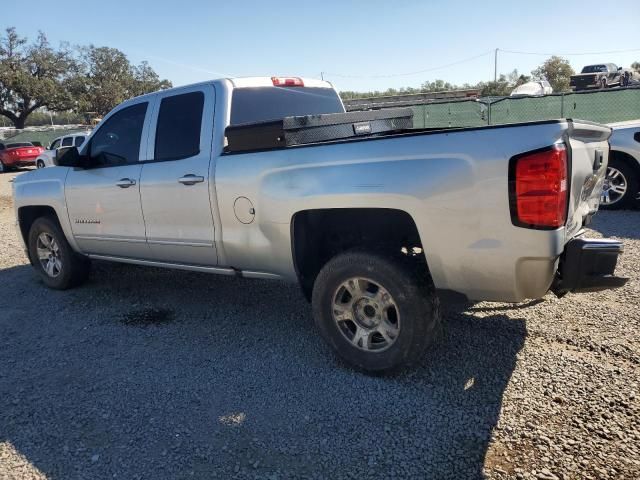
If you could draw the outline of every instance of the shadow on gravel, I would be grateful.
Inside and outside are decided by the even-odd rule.
[[[612,237],[634,239],[640,239],[640,208],[633,210],[599,211],[593,218],[593,222],[587,227],[593,230],[597,231],[605,237]],[[640,205],[640,201],[637,203]]]
[[[445,312],[446,325],[440,341],[417,368],[391,377],[368,377],[345,368],[336,361],[314,331],[310,309],[296,287],[280,283],[115,265],[97,265],[88,285],[65,293],[46,290],[26,266],[0,270],[0,285],[11,285],[11,294],[0,295],[0,454],[13,449],[44,474],[54,478],[356,478],[481,478],[487,448],[499,417],[503,395],[526,337],[525,320],[501,315],[482,317],[454,307]],[[172,321],[150,321],[167,314]],[[133,312],[135,322],[122,322]],[[140,318],[145,328],[134,328]]]

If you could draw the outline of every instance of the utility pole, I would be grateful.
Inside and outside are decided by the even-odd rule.
[[[497,82],[497,68],[498,50],[500,49],[496,48],[495,50],[494,57],[494,82]]]
[[[321,74],[321,78],[324,82],[324,72],[320,72]]]

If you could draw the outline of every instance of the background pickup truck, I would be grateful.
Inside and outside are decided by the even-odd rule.
[[[73,146],[57,160],[60,166],[32,171],[17,177],[13,185],[16,215],[30,261],[47,286],[64,290],[85,280],[92,259],[297,282],[312,303],[314,320],[323,338],[351,365],[367,371],[383,371],[417,361],[435,338],[439,321],[439,293],[452,290],[472,299],[514,302],[543,296],[551,289],[560,296],[570,291],[591,291],[620,286],[627,280],[613,275],[622,244],[614,240],[582,238],[582,229],[598,208],[607,164],[609,127],[577,121],[561,120],[476,128],[424,129],[371,134],[361,123],[353,123],[353,137],[266,148],[274,121],[285,117],[344,113],[343,105],[329,83],[302,78],[264,78],[222,79],[150,94],[124,102],[103,119],[79,151]],[[230,145],[230,133],[242,133],[244,141]],[[293,125],[337,115],[294,119]]]
[[[606,64],[588,65],[583,68],[580,74],[570,76],[570,85],[572,89],[577,91],[592,88],[605,88],[621,84],[621,75],[622,69],[613,64]]]

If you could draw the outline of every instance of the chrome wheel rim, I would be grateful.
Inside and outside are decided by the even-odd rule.
[[[623,198],[627,191],[627,182],[626,178],[621,171],[613,167],[608,167],[603,187],[601,198],[601,203],[605,205],[611,205],[616,203]]]
[[[43,269],[48,276],[52,278],[56,278],[61,274],[63,267],[60,254],[59,246],[55,238],[51,234],[44,232],[38,236],[36,248],[39,261]]]
[[[341,334],[355,347],[361,350],[378,352],[386,350],[394,344],[400,334],[400,315],[398,307],[395,301],[388,291],[378,283],[366,278],[358,277],[353,277],[342,283],[336,291],[333,298],[332,311],[333,318]]]

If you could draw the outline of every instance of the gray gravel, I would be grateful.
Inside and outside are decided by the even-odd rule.
[[[625,239],[627,250],[618,270],[633,278],[623,290],[511,305],[492,303],[448,307],[442,340],[418,368],[392,377],[369,377],[351,371],[335,359],[314,331],[310,308],[294,285],[98,263],[88,285],[65,293],[44,289],[27,264],[16,236],[7,174],[0,176],[0,286],[0,478],[127,478],[313,478],[533,478],[640,478],[640,281],[640,212],[600,212],[592,232]]]

